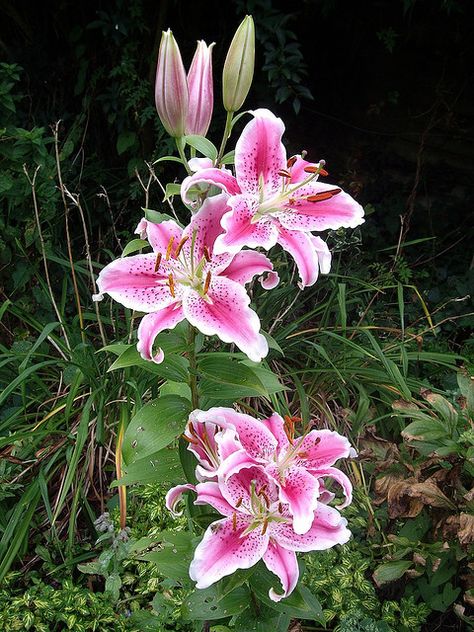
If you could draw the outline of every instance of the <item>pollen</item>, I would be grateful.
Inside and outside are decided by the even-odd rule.
[[[232,518],[232,521],[233,531],[236,531],[237,529],[237,515],[234,511]]]
[[[171,237],[168,244],[165,257],[168,261],[170,258],[174,240],[174,236],[171,236]]]
[[[178,258],[179,254],[180,254],[183,247],[186,242],[188,241],[189,237],[190,236],[185,236],[179,242],[175,252],[175,258]]]
[[[209,289],[210,284],[211,280],[211,273],[212,272],[208,271],[206,277],[204,285],[203,290],[204,295],[206,295]]]
[[[154,268],[154,270],[155,274],[158,270],[161,262],[162,257],[162,253],[158,252],[156,258]]]
[[[175,288],[174,279],[172,274],[169,274],[168,278],[168,282],[170,293],[173,298],[175,297]]]
[[[306,199],[310,202],[319,202],[324,201],[330,199],[341,192],[341,189],[337,188],[335,189],[334,189],[323,192],[313,195],[307,197]]]

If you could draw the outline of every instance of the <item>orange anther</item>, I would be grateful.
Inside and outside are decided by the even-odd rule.
[[[203,250],[204,254],[204,256],[207,262],[209,262],[211,261],[211,257],[210,252],[208,246],[204,246]]]
[[[236,531],[237,527],[237,515],[234,511],[232,519],[233,531]]]
[[[190,236],[186,236],[182,238],[180,242],[179,242],[174,255],[176,259],[178,257],[185,243],[188,241],[189,237]]]
[[[319,175],[323,176],[325,177],[329,175],[327,171],[324,169],[320,168],[319,171]]]
[[[174,279],[172,274],[169,274],[168,279],[168,283],[170,291],[171,296],[174,298],[175,296],[175,290]]]
[[[319,173],[319,169],[317,166],[313,165],[309,165],[304,168],[304,170],[305,172],[310,173]]]
[[[238,508],[240,507],[243,501],[243,497],[240,497],[237,502],[236,501],[235,507]]]
[[[297,157],[295,156],[293,156],[288,159],[287,164],[288,169],[292,168],[296,162],[297,161]]]
[[[208,271],[206,277],[204,285],[203,292],[204,296],[208,292],[211,280],[211,273],[212,272]]]
[[[171,237],[168,244],[165,257],[167,261],[168,260],[169,260],[171,253],[173,245],[174,240],[174,236],[171,236]]]
[[[198,441],[195,439],[189,437],[184,434],[182,434],[181,437],[186,441],[191,444],[198,445],[199,445],[199,441]]]
[[[337,188],[335,189],[334,189],[323,192],[313,195],[307,197],[306,199],[310,202],[317,202],[324,201],[330,199],[341,192],[341,189]]]
[[[266,517],[263,522],[263,526],[262,530],[261,535],[264,535],[266,533],[268,526],[268,520]]]
[[[281,169],[278,173],[279,176],[287,178],[290,178],[291,176],[290,172],[287,170]]]
[[[158,270],[161,262],[162,257],[162,253],[158,252],[156,258],[154,268],[154,270],[155,274]]]

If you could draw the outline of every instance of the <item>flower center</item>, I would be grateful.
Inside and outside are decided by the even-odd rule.
[[[307,165],[303,170],[309,174],[305,179],[292,185],[291,182],[291,170],[297,160],[294,156],[288,160],[287,169],[281,169],[278,173],[282,179],[281,189],[276,195],[265,201],[264,196],[263,181],[260,185],[259,202],[258,209],[252,218],[251,222],[255,223],[261,220],[265,215],[269,215],[295,205],[299,200],[303,200],[315,203],[329,199],[341,192],[341,189],[337,188],[311,195],[298,195],[299,189],[318,179],[319,175],[329,175],[324,168],[325,161],[321,159],[317,165]]]
[[[197,231],[194,229],[191,239],[191,243],[189,248],[183,248],[189,239],[189,235],[183,237],[175,247],[175,239],[173,235],[169,241],[165,253],[164,258],[167,263],[168,272],[166,283],[173,298],[176,296],[176,285],[191,287],[198,292],[201,296],[206,297],[208,292],[212,276],[211,271],[206,269],[208,264],[211,260],[210,249],[205,245],[203,249],[203,253],[200,257],[196,251],[196,241]],[[155,262],[154,272],[157,273],[163,260],[163,254],[158,251]]]

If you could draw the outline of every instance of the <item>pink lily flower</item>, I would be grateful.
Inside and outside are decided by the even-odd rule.
[[[209,46],[202,40],[197,42],[197,47],[187,76],[187,80],[189,92],[189,108],[186,120],[186,134],[206,136],[212,116],[213,108],[213,88],[212,65],[212,50],[214,43]]]
[[[210,524],[195,551],[189,572],[191,579],[197,582],[196,588],[204,589],[237,570],[250,568],[261,559],[270,571],[279,577],[284,592],[278,593],[272,588],[269,592],[269,597],[276,602],[289,595],[295,588],[299,575],[296,551],[309,551],[324,550],[338,544],[345,544],[351,535],[346,526],[347,522],[336,509],[320,504],[314,512],[310,527],[303,536],[294,531],[291,515],[279,500],[277,487],[260,466],[243,468],[228,477],[225,483],[209,481],[193,486],[189,484],[178,486],[169,491],[166,498],[166,507],[176,515],[176,506],[184,490],[194,489],[197,495],[195,505],[209,504],[225,517]]]
[[[268,289],[278,284],[278,277],[267,257],[260,253],[248,250],[237,253],[215,254],[214,245],[217,237],[222,230],[220,220],[227,210],[225,194],[208,199],[184,230],[173,220],[155,224],[143,219],[137,228],[137,232],[148,240],[154,252],[119,259],[106,266],[101,272],[97,281],[99,292],[94,298],[100,300],[105,292],[125,307],[146,313],[138,328],[138,350],[143,358],[158,363],[162,362],[164,355],[161,349],[153,353],[153,342],[160,331],[173,328],[184,319],[207,335],[217,335],[222,341],[235,344],[254,361],[259,362],[268,352],[268,343],[260,332],[260,322],[256,313],[249,307],[250,299],[244,287],[255,275],[267,275],[260,283]]]
[[[348,440],[336,432],[327,429],[313,430],[298,438],[294,438],[294,422],[288,417],[285,421],[275,412],[270,418],[261,421],[249,416],[224,407],[216,407],[205,411],[192,411],[187,431],[196,439],[202,432],[201,426],[205,424],[206,437],[213,435],[211,427],[214,423],[217,429],[229,429],[235,431],[241,450],[237,445],[227,450],[225,458],[214,471],[224,482],[237,471],[244,467],[262,466],[279,491],[279,501],[288,505],[288,511],[293,517],[293,527],[296,533],[304,534],[311,528],[314,512],[321,503],[326,503],[331,500],[331,496],[322,483],[321,479],[331,478],[340,484],[346,499],[338,508],[346,507],[352,501],[352,485],[348,477],[341,471],[333,466],[338,459],[357,455]],[[194,451],[200,463],[205,463],[209,458],[209,441],[201,445],[205,456]]]
[[[252,248],[260,246],[268,250],[278,243],[293,256],[298,267],[302,286],[312,285],[316,280],[319,267],[324,268],[326,264],[320,264],[321,256],[310,232],[343,227],[355,227],[363,222],[364,209],[350,196],[337,187],[319,182],[318,176],[325,173],[322,163],[316,164],[307,162],[300,157],[287,158],[285,148],[281,140],[285,129],[283,122],[267,109],[259,109],[252,112],[254,119],[247,124],[237,142],[235,152],[235,177],[224,170],[213,167],[200,170],[183,181],[181,192],[184,203],[193,204],[191,188],[199,184],[215,185],[228,194],[230,210],[222,217],[222,225],[225,231],[216,241],[216,252],[236,252],[244,246]],[[327,246],[322,257],[327,260]]]

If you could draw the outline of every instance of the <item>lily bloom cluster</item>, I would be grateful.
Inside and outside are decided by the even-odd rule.
[[[294,436],[295,420],[288,417],[284,420],[276,412],[268,419],[258,420],[229,408],[218,407],[205,411],[196,410],[192,413],[184,436],[189,443],[188,449],[197,457],[196,476],[198,485],[185,484],[173,488],[167,493],[166,506],[177,516],[176,507],[184,491],[191,490],[196,493],[195,505],[208,504],[224,517],[210,524],[196,550],[189,571],[198,588],[205,588],[239,569],[248,569],[262,559],[268,569],[280,578],[282,593],[271,589],[269,595],[272,600],[278,601],[292,592],[297,584],[299,574],[296,553],[328,549],[337,544],[345,544],[350,537],[347,522],[337,511],[351,502],[351,483],[345,474],[333,466],[337,459],[356,456],[346,438],[328,429],[312,430],[299,437]],[[337,508],[328,505],[335,495],[326,488],[327,478],[336,480],[342,487],[346,500]]]

